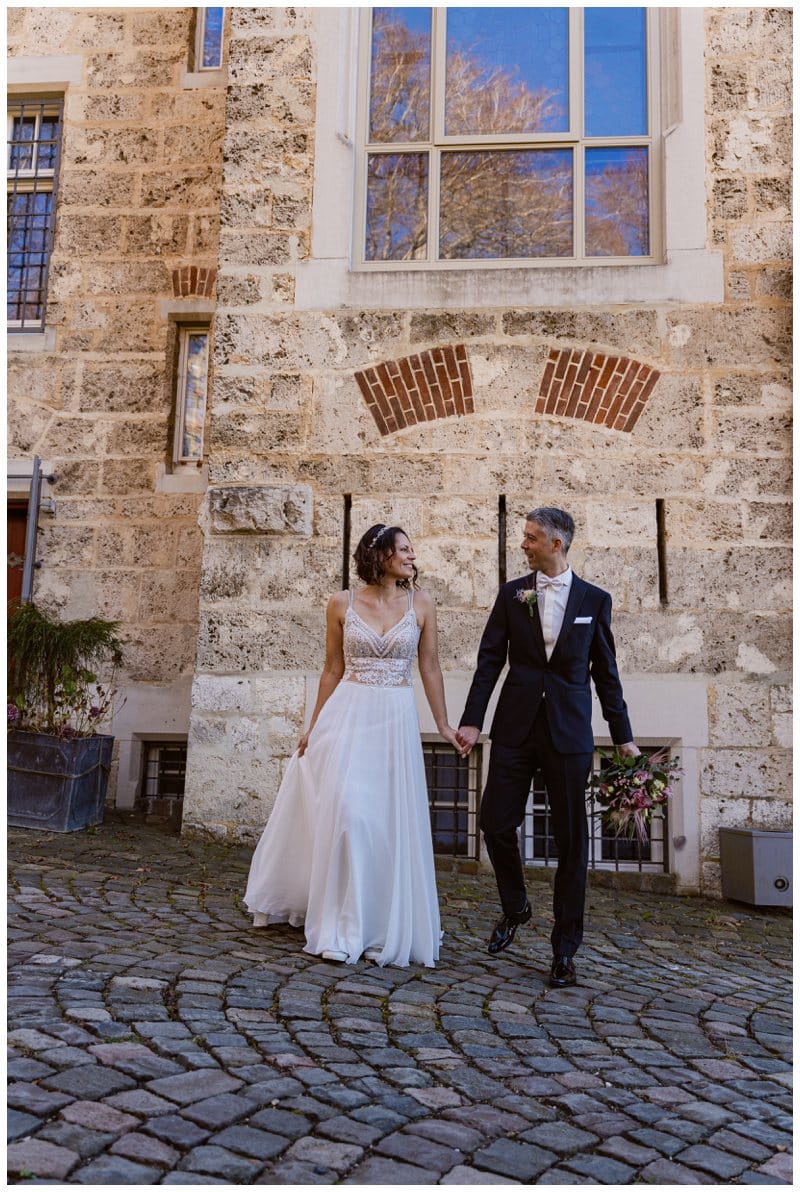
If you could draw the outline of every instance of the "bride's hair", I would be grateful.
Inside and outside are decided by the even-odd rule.
[[[397,535],[406,533],[400,526],[387,526],[380,522],[368,529],[359,542],[353,556],[358,576],[365,584],[377,584],[385,574],[384,562],[395,553],[395,544]],[[413,567],[413,579],[396,580],[397,586],[404,588],[417,587],[417,568]]]

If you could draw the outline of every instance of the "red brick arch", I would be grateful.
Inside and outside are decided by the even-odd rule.
[[[658,371],[645,364],[625,356],[614,356],[583,349],[552,349],[545,367],[535,408],[535,413],[573,418],[616,430],[630,432],[637,422],[660,375]]]
[[[212,297],[217,272],[217,268],[213,267],[183,266],[172,271],[173,296],[177,298],[184,297]]]
[[[460,344],[434,348],[406,357],[377,364],[356,373],[355,378],[381,435],[386,435],[421,422],[474,412],[472,379],[465,345]]]

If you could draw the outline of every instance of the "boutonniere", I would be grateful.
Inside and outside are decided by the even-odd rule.
[[[534,617],[534,609],[538,601],[538,592],[534,589],[518,589],[515,593],[515,599],[526,605],[530,617]]]

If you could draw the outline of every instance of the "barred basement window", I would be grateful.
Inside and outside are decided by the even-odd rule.
[[[184,796],[187,755],[187,743],[183,741],[154,741],[145,743],[144,768],[140,796],[146,815],[156,814],[175,815],[179,809]]]
[[[206,326],[180,326],[178,330],[178,361],[175,430],[173,453],[173,463],[201,463],[203,458],[204,429],[208,388],[210,328]]]
[[[223,33],[224,7],[210,7],[208,8],[197,8],[195,59],[195,71],[216,70],[222,66],[223,50]]]
[[[361,154],[359,166],[356,243],[362,264],[413,264],[493,262],[638,263],[656,260],[654,202],[658,192],[656,11],[641,8],[443,8],[375,7],[365,17],[361,65],[368,84],[362,90],[359,119]]]
[[[650,823],[649,838],[646,843],[615,834],[606,814],[592,800],[588,804],[589,830],[589,869],[599,870],[654,872],[669,872],[667,806],[660,812],[655,813]],[[548,797],[541,772],[536,772],[524,820],[520,830],[521,851],[524,864],[536,867],[556,867],[558,860],[557,849],[551,831]],[[602,759],[596,753],[594,767],[596,772],[602,768]],[[651,753],[662,747],[640,747],[644,753]]]
[[[481,747],[475,747],[467,758],[462,758],[448,745],[423,741],[423,752],[428,790],[433,849],[435,854],[476,858],[478,854],[477,810],[479,802],[478,777],[481,771]]]
[[[41,332],[44,328],[49,263],[52,248],[64,102],[60,99],[15,100],[8,107],[7,203],[7,312],[8,330],[16,332]]]

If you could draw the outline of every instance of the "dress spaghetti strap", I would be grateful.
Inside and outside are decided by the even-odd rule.
[[[348,608],[353,609],[353,601],[354,593],[352,589],[348,589]]]
[[[408,609],[409,611],[413,609],[414,590],[411,586],[408,590]]]

